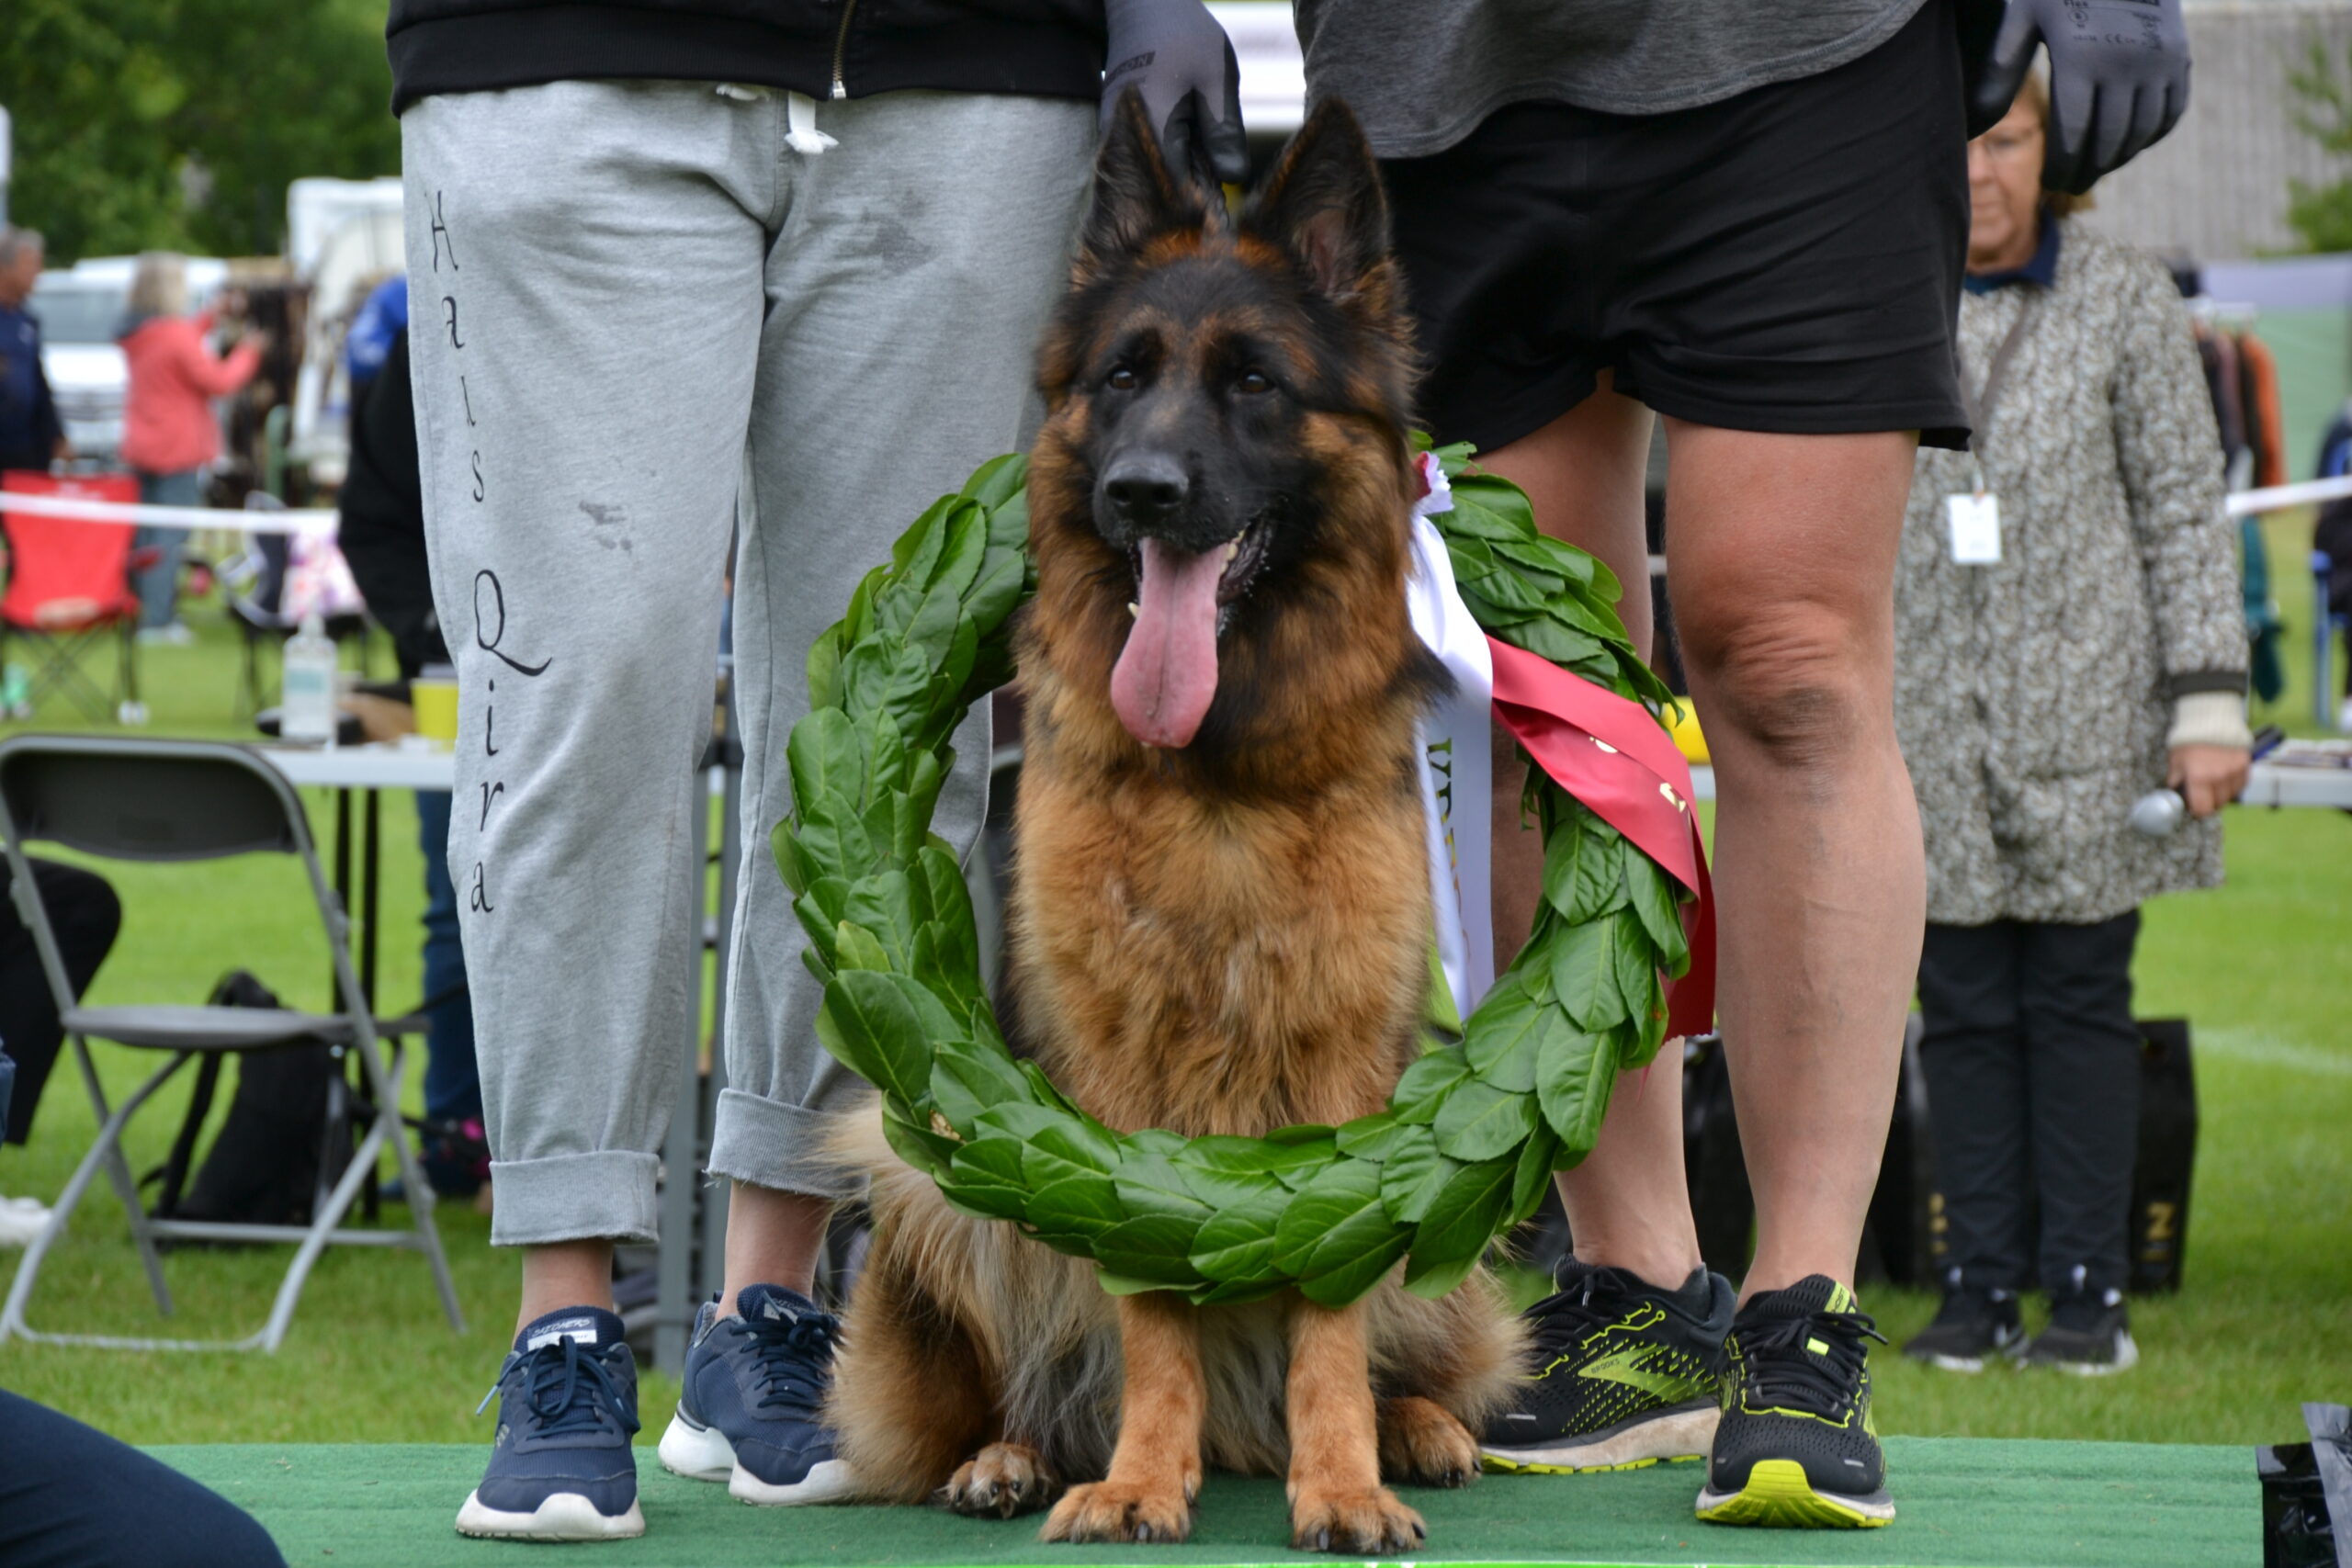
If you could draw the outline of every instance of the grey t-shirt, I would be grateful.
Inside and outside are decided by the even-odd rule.
[[[1310,102],[1336,95],[1350,103],[1382,157],[1414,157],[1442,152],[1504,105],[1529,100],[1558,101],[1612,114],[1655,114],[1709,104],[1764,85],[1815,74],[1854,60],[1888,39],[1917,11],[1925,0],[1295,0],[1295,24],[1305,55]]]

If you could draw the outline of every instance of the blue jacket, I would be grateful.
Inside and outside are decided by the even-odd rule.
[[[39,320],[22,309],[0,305],[0,468],[47,468],[62,428],[41,364]]]

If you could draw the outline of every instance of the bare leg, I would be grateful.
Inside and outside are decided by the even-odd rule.
[[[610,1310],[614,1304],[611,1292],[613,1248],[609,1240],[583,1240],[528,1247],[523,1249],[521,1305],[516,1327],[520,1328],[550,1313],[568,1308],[592,1306]]]
[[[1683,1172],[1680,1074],[1671,1061],[1662,1068],[1627,1076],[1617,1086],[1593,1156],[1558,1179],[1578,1258],[1623,1269],[1670,1291],[1701,1264]],[[1649,648],[1653,634],[1644,525],[1644,487],[1652,417],[1645,406],[1614,392],[1605,378],[1601,389],[1552,424],[1477,459],[1528,491],[1540,530],[1588,550],[1609,565],[1625,589],[1618,608],[1636,648]],[[1541,899],[1542,848],[1538,833],[1519,824],[1523,770],[1507,736],[1498,729],[1494,769],[1493,915],[1498,964],[1525,942]]]
[[[1794,435],[1734,432],[1669,420],[1672,585],[1686,660],[1715,764],[1722,1014],[1745,1154],[1758,1210],[1758,1245],[1746,1292],[1776,1290],[1815,1272],[1849,1283],[1889,1122],[1905,1010],[1914,985],[1924,922],[1924,862],[1916,803],[1895,739],[1892,711],[1893,571],[1916,448],[1912,434]]]
[[[808,1195],[760,1187],[738,1180],[731,1184],[725,1251],[724,1284],[718,1307],[720,1316],[733,1314],[742,1288],[756,1283],[781,1285],[807,1296],[813,1293],[815,1262],[824,1240],[831,1206],[828,1201]]]

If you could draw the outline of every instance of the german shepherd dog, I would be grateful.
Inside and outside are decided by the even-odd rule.
[[[1257,1135],[1293,1122],[1338,1123],[1380,1109],[1416,1051],[1431,925],[1414,727],[1445,674],[1410,629],[1404,596],[1413,468],[1405,430],[1413,357],[1374,162],[1351,113],[1335,102],[1318,108],[1235,222],[1212,186],[1170,173],[1132,96],[1099,156],[1092,209],[1039,366],[1048,412],[1028,470],[1038,590],[1019,646],[1027,715],[1010,939],[1025,1043],[1061,1089],[1113,1128]],[[959,1215],[881,1143],[877,1121],[857,1135],[854,1157],[871,1173],[875,1241],[846,1319],[831,1416],[864,1495],[1008,1517],[1052,1502],[1045,1540],[1182,1541],[1205,1465],[1288,1478],[1294,1546],[1363,1555],[1412,1551],[1427,1532],[1385,1481],[1454,1486],[1477,1473],[1476,1428],[1507,1398],[1523,1350],[1520,1328],[1483,1274],[1435,1303],[1385,1285],[1337,1312],[1289,1292],[1250,1305],[1197,1308],[1164,1294],[1105,1295],[1089,1268],[997,1224]]]

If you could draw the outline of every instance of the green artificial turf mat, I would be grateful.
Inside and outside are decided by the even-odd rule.
[[[1821,1532],[1744,1530],[1698,1524],[1690,1509],[1702,1473],[1696,1463],[1584,1477],[1488,1476],[1464,1492],[1406,1490],[1430,1527],[1420,1562],[1629,1564],[1871,1564],[1907,1568],[2236,1568],[2260,1562],[2259,1501],[2251,1450],[2243,1447],[1896,1438],[1885,1442],[1899,1518],[1883,1530]],[[801,1564],[1250,1563],[1334,1561],[1287,1551],[1282,1485],[1274,1480],[1212,1477],[1203,1494],[1193,1540],[1182,1546],[1070,1547],[1040,1544],[1036,1519],[976,1522],[922,1507],[752,1508],[733,1501],[720,1486],[679,1480],[639,1450],[645,1537],[581,1550],[583,1562],[703,1568],[796,1568]],[[483,1445],[236,1445],[160,1447],[150,1451],[251,1510],[278,1540],[290,1564],[367,1564],[370,1568],[545,1558],[546,1546],[469,1540],[454,1534],[453,1515],[481,1472]]]

